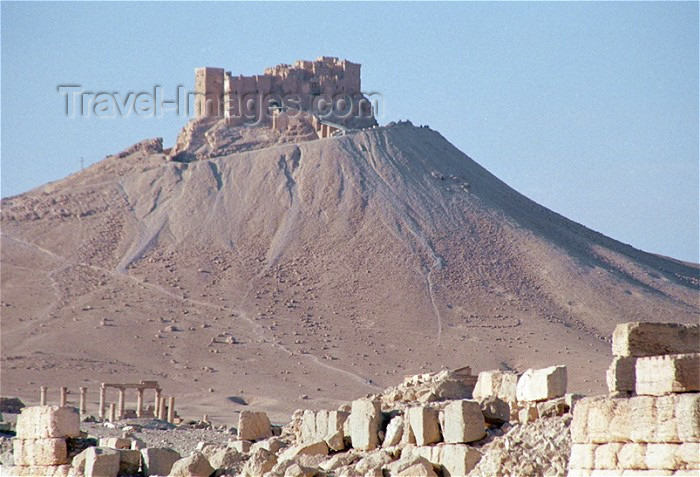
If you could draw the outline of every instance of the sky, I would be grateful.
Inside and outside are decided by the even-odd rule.
[[[620,3],[587,2],[353,3],[225,3],[155,2],[17,3],[1,2],[1,66],[1,196],[8,197],[61,178],[145,138],[163,137],[167,148],[188,119],[171,111],[155,117],[116,115],[112,118],[66,114],[66,95],[57,90],[60,85],[78,85],[86,92],[136,93],[160,86],[164,99],[174,99],[179,85],[192,91],[196,66],[219,66],[238,74],[261,74],[264,67],[322,56],[336,56],[362,64],[363,90],[380,92],[385,106],[380,123],[403,119],[432,127],[492,173],[529,198],[579,223],[643,250],[695,262],[700,262],[698,2]]]

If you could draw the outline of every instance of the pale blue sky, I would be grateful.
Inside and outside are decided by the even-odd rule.
[[[698,48],[698,3],[304,3],[1,3],[2,91],[2,197],[13,195],[77,171],[82,156],[88,165],[143,138],[162,136],[170,146],[186,120],[171,113],[161,118],[65,118],[63,97],[55,90],[59,84],[81,84],[87,91],[143,91],[161,85],[166,96],[173,96],[178,84],[192,88],[194,67],[220,66],[241,74],[262,73],[263,67],[321,56],[338,56],[363,64],[363,89],[379,91],[385,96],[386,116],[381,122],[407,118],[418,124],[427,124],[511,186],[540,203],[591,228],[642,249],[698,262],[699,237]]]

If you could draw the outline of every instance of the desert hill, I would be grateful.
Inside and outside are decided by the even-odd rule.
[[[283,422],[295,408],[324,408],[400,382],[404,375],[441,368],[514,369],[561,364],[569,366],[570,390],[590,394],[604,391],[603,374],[611,359],[609,337],[617,323],[632,321],[698,322],[699,266],[646,253],[585,228],[537,204],[507,186],[431,129],[400,123],[312,141],[272,145],[187,163],[171,161],[165,154],[137,148],[106,159],[70,177],[2,201],[2,395],[17,395],[30,404],[38,400],[38,385],[88,387],[96,401],[96,383],[156,379],[178,399],[179,413],[195,417],[205,413],[216,420],[251,405]]]

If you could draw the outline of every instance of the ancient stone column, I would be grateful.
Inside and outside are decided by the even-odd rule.
[[[110,403],[109,408],[109,420],[110,422],[114,422],[117,420],[116,417],[116,407],[115,403]]]
[[[174,408],[175,398],[172,396],[169,397],[168,408],[168,422],[170,423],[174,423]]]
[[[47,386],[41,386],[40,389],[40,405],[44,406],[47,405]]]
[[[144,390],[140,388],[137,391],[137,400],[136,415],[138,418],[142,417],[143,411],[143,404]]]
[[[154,418],[159,418],[160,414],[161,396],[161,390],[156,388],[155,393],[154,414]]]
[[[158,419],[162,420],[166,420],[166,408],[165,399],[164,397],[160,397],[159,401],[158,414]]]
[[[67,403],[67,387],[61,387],[60,390],[60,404],[58,404],[62,407],[65,407]]]
[[[118,391],[119,391],[118,400],[118,407],[117,411],[118,419],[122,419],[124,415],[125,403],[125,389],[123,388],[119,388]]]
[[[80,392],[79,409],[79,414],[82,416],[86,414],[86,387],[81,387],[79,388]]]
[[[105,419],[105,407],[106,393],[106,389],[102,386],[100,387],[99,398],[99,412],[98,414],[100,419],[103,420]]]

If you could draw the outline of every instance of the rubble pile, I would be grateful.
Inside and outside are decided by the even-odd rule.
[[[637,471],[649,475],[697,475],[700,468],[700,353],[693,351],[698,327],[635,323],[622,325],[614,332],[613,347],[616,357],[608,373],[611,395],[583,398],[567,393],[567,368],[561,365],[519,373],[499,370],[485,371],[473,377],[469,368],[410,376],[394,388],[347,403],[335,410],[297,410],[285,427],[272,426],[265,412],[241,411],[235,437],[227,443],[200,442],[187,456],[167,448],[149,447],[129,434],[91,442],[80,432],[78,413],[70,407],[38,406],[23,409],[17,424],[17,436],[14,440],[14,467],[3,468],[3,475],[107,476],[131,475],[283,477],[420,476],[428,477],[532,475],[628,475]]]

